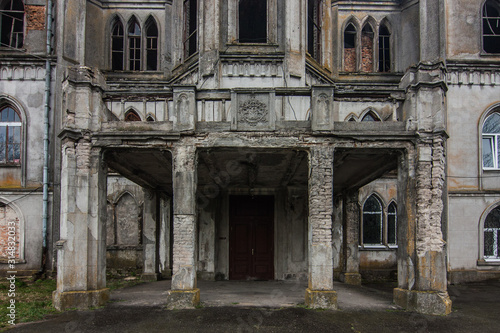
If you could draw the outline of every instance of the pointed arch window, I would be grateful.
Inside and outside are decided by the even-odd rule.
[[[395,203],[391,202],[392,203],[388,206],[387,215],[387,241],[388,245],[396,245],[397,243],[397,207]]]
[[[371,112],[367,112],[364,117],[363,117],[361,121],[364,122],[369,122],[380,121],[380,119],[374,112],[370,111]]]
[[[0,112],[0,164],[20,165],[21,161],[21,148],[22,124],[19,112],[10,106],[4,106]]]
[[[158,29],[156,23],[151,17],[147,22],[146,27],[146,70],[157,70],[158,56]]]
[[[373,53],[374,38],[374,34],[372,26],[368,22],[363,28],[361,34],[361,70],[364,72],[373,72],[373,59],[374,51]]]
[[[345,27],[344,33],[344,70],[347,72],[352,72],[356,71],[357,54],[356,49],[357,32],[356,28],[352,22]]]
[[[24,3],[20,0],[10,0],[5,2],[5,3],[1,9],[1,38],[0,42],[2,47],[20,48],[23,47],[24,37]]]
[[[371,195],[365,202],[363,206],[363,230],[362,239],[364,245],[378,245],[382,244],[382,225],[383,217],[382,204],[376,195]]]
[[[135,121],[141,121],[141,119],[139,115],[133,110],[129,110],[126,114],[125,117],[125,121],[130,121],[128,122]]]
[[[482,15],[482,20],[483,48],[484,52],[489,53],[500,53],[500,4],[498,0],[487,0],[483,6]]]
[[[378,46],[379,56],[378,68],[379,72],[390,72],[391,68],[390,45],[390,34],[389,30],[385,24],[382,24],[379,30]]]
[[[129,62],[129,69],[134,71],[135,70],[141,70],[141,29],[137,21],[134,19],[129,23],[128,30],[128,40]]]
[[[486,118],[482,130],[482,155],[483,169],[500,169],[499,161],[500,159],[500,113],[496,112]]]
[[[124,32],[123,25],[118,18],[116,19],[113,25],[112,30],[111,42],[112,52],[111,58],[112,66],[112,70],[124,70]]]
[[[500,259],[500,205],[490,212],[486,218],[484,225],[484,259]]]

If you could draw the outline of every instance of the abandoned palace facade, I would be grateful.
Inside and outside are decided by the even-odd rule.
[[[201,298],[196,279],[236,280],[251,279],[308,281],[304,302],[312,308],[338,308],[333,280],[360,285],[363,279],[397,277],[398,286],[394,291],[394,302],[408,309],[428,314],[449,314],[451,307],[447,284],[500,277],[500,0],[147,0],[1,0],[0,93],[0,270],[29,274],[57,271],[54,305],[60,309],[97,306],[107,301],[106,270],[138,269],[144,279],[172,278],[167,300],[170,308],[193,307]]]

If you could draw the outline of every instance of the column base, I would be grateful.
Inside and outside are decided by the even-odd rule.
[[[326,309],[337,310],[338,308],[337,299],[337,295],[336,291],[330,290],[312,290],[307,287],[305,297],[305,303],[307,307],[314,309]]]
[[[61,292],[57,291],[57,290],[53,292],[53,305],[57,310],[62,311],[75,308],[78,309],[87,309],[105,305],[110,297],[110,290],[107,288],[98,290],[82,291],[75,291]]]
[[[196,307],[200,304],[200,289],[196,288],[191,290],[172,290],[168,291],[167,296],[167,309],[171,310],[176,309],[192,309]]]
[[[351,285],[361,285],[361,281],[362,281],[360,273],[342,273],[340,277],[340,279],[343,283]]]
[[[447,315],[451,313],[452,306],[452,302],[447,292],[429,291],[418,291],[395,288],[393,294],[395,304],[404,308],[407,310],[430,315]]]
[[[158,273],[143,273],[141,276],[141,280],[150,282],[154,281],[158,281],[161,279],[161,275]]]

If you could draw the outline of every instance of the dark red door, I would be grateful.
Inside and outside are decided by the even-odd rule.
[[[274,196],[230,196],[230,247],[229,251],[230,267],[229,278],[233,280],[251,279],[256,280],[274,280],[273,240],[274,242]]]

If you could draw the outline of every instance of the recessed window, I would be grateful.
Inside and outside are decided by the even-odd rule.
[[[129,23],[128,30],[128,40],[129,62],[129,70],[136,71],[141,69],[141,29],[138,23],[135,18]]]
[[[500,154],[499,150],[500,142],[500,113],[494,113],[488,116],[483,126],[482,133],[482,155],[483,169],[499,169],[499,160]]]
[[[380,119],[374,112],[370,111],[364,115],[364,116],[361,121],[364,122],[369,122],[380,121]]]
[[[239,37],[238,39],[240,43],[267,43],[267,0],[240,0],[238,9],[239,17]]]
[[[157,70],[158,56],[158,29],[156,23],[151,17],[146,24],[146,70]]]
[[[184,12],[184,39],[183,43],[184,53],[184,57],[187,58],[197,52],[197,0],[184,0],[183,8]]]
[[[390,52],[390,33],[388,29],[385,25],[381,25],[379,32],[379,43],[378,47],[379,53],[379,57],[378,68],[379,72],[390,72],[391,68],[390,63],[391,63]]]
[[[484,52],[489,53],[500,53],[500,5],[499,1],[489,0],[484,4],[482,14],[482,18],[483,48]]]
[[[24,6],[22,1],[18,0],[10,0],[5,3],[1,9],[1,47],[21,48],[23,46],[24,36]]]
[[[396,245],[397,243],[397,209],[396,205],[393,201],[389,206],[387,212],[387,243],[390,245]]]
[[[347,72],[352,72],[356,71],[356,57],[357,59],[356,47],[357,31],[353,23],[349,23],[346,27],[344,31],[344,70]]]
[[[372,72],[373,70],[374,54],[373,50],[374,40],[374,33],[372,28],[370,24],[366,24],[362,29],[361,38],[361,70],[364,72]]]
[[[382,205],[379,199],[375,195],[371,195],[366,201],[363,207],[363,236],[363,245],[378,245],[382,244],[382,226],[383,216]]]
[[[486,218],[484,225],[484,259],[500,259],[500,206],[494,209],[490,212]]]
[[[311,57],[320,62],[321,46],[321,22],[322,18],[321,7],[321,1],[315,0],[308,0],[307,7],[308,18],[307,19],[308,24],[307,29],[307,42],[308,47],[307,51]]]
[[[117,19],[116,19],[113,25],[112,32],[111,40],[112,50],[112,70],[124,70],[124,31],[122,23]]]
[[[128,122],[135,121],[141,121],[141,119],[139,115],[134,111],[133,110],[129,110],[125,115],[125,121],[130,121]]]
[[[21,161],[21,139],[22,123],[18,112],[8,105],[0,111],[0,163],[3,164],[19,165]]]

